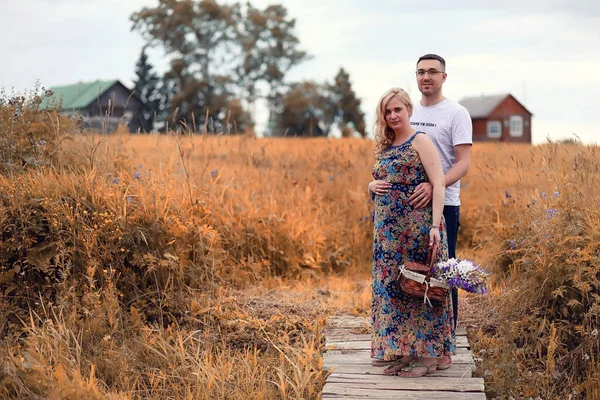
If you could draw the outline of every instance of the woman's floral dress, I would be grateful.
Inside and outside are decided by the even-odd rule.
[[[432,205],[416,210],[409,204],[408,199],[418,184],[428,181],[428,177],[418,154],[412,144],[414,137],[422,132],[417,132],[406,142],[400,145],[391,147],[378,155],[373,168],[373,177],[377,180],[384,180],[394,185],[386,195],[373,195],[375,203],[374,216],[374,233],[372,313],[373,338],[371,348],[371,357],[386,360],[400,356],[437,357],[454,354],[456,346],[453,325],[453,316],[450,295],[443,304],[433,301],[433,307],[423,303],[423,299],[403,293],[399,288],[397,283],[399,266],[406,261],[414,261],[426,263],[429,240],[429,232],[432,225]],[[441,232],[440,260],[446,260],[448,256],[445,222],[442,217]]]

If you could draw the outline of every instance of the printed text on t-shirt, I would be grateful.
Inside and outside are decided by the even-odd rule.
[[[412,126],[421,126],[432,127],[436,127],[437,125],[438,124],[427,122],[415,122],[411,121],[410,124]]]

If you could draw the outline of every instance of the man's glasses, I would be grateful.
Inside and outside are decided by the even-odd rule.
[[[432,69],[426,70],[420,69],[416,71],[416,74],[419,76],[424,76],[425,74],[429,74],[429,76],[434,76],[444,72],[436,69]]]

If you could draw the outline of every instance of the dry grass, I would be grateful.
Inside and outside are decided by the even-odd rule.
[[[72,121],[50,122],[54,119],[24,109],[17,124],[12,117],[14,109],[5,104],[1,112],[0,139],[16,145],[3,153],[0,191],[3,234],[0,246],[0,329],[4,337],[0,396],[16,398],[224,398],[317,398],[325,377],[321,369],[324,325],[328,314],[340,312],[367,314],[370,306],[371,204],[366,191],[373,159],[371,142],[356,140],[255,139],[251,137],[177,136],[79,135]],[[598,319],[600,303],[598,276],[599,211],[597,207],[599,155],[597,149],[578,146],[475,145],[472,170],[464,183],[460,255],[474,257],[496,273],[491,295],[483,298],[466,297],[461,315],[471,328],[471,335],[489,393],[500,398],[536,396],[543,398],[598,397]],[[46,144],[36,147],[38,163],[18,162],[30,153],[31,141]],[[21,141],[27,120],[38,125],[32,137]]]
[[[468,179],[464,193],[465,203],[463,244],[472,247],[472,254],[496,272],[492,295],[481,299],[472,299],[470,321],[477,328],[474,339],[476,350],[483,359],[481,369],[489,394],[498,398],[599,398],[600,312],[600,211],[597,200],[600,196],[600,151],[594,147],[552,144],[533,148],[518,146],[482,146],[475,150],[475,166]]]

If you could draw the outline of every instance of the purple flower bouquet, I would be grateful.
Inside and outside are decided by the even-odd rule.
[[[485,294],[488,292],[486,287],[487,279],[490,274],[481,267],[468,260],[459,260],[452,258],[446,261],[438,263],[434,266],[433,276],[445,282],[449,287],[462,289],[470,293]]]

